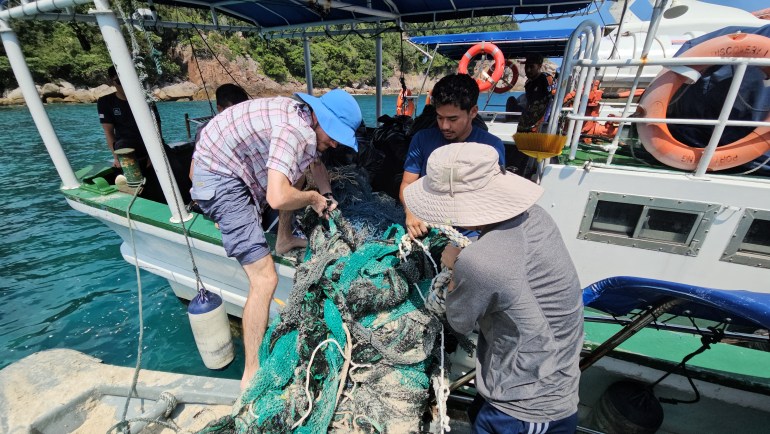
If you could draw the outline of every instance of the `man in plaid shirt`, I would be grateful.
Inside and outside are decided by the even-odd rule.
[[[321,152],[342,145],[358,150],[355,132],[362,120],[361,110],[354,98],[343,90],[337,89],[318,97],[301,93],[295,94],[297,99],[279,97],[250,100],[224,110],[210,121],[201,132],[194,156],[193,186],[191,194],[205,214],[217,222],[221,231],[223,245],[228,255],[237,259],[246,272],[250,286],[242,318],[246,363],[241,385],[244,389],[258,368],[258,349],[266,329],[270,306],[278,279],[268,245],[261,224],[261,212],[268,203],[275,210],[294,210],[310,206],[322,217],[336,207],[326,169],[318,159]],[[278,232],[276,248],[303,244],[307,241],[294,239],[291,234],[291,225],[283,225],[287,230]],[[301,191],[294,187],[308,167],[320,191]]]

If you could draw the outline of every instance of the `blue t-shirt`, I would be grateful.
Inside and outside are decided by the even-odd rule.
[[[426,175],[428,158],[433,151],[440,147],[450,143],[443,135],[438,128],[434,127],[419,131],[412,137],[408,152],[403,169],[407,172],[419,174],[421,177]],[[463,142],[473,142],[487,144],[495,148],[499,155],[499,162],[503,167],[505,164],[505,148],[501,139],[494,135],[480,128],[474,126],[470,134]],[[480,232],[456,228],[465,236],[471,238],[478,237]]]
[[[436,149],[450,143],[443,135],[438,128],[434,127],[419,131],[414,135],[411,141],[403,169],[407,172],[418,174],[422,177],[426,175],[427,161],[431,153]],[[498,151],[500,164],[505,166],[505,148],[501,139],[490,133],[474,126],[470,134],[463,142],[474,142],[486,144],[494,147]]]

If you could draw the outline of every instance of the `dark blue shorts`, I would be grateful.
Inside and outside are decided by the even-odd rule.
[[[209,172],[196,165],[193,174],[193,186],[191,190],[191,197],[197,202],[204,214],[216,221],[222,234],[222,242],[228,256],[236,258],[241,265],[251,264],[270,254],[270,249],[261,226],[261,215],[259,209],[254,203],[249,189],[241,179],[223,176]]]
[[[472,424],[472,432],[475,434],[552,434],[574,434],[577,427],[577,412],[572,415],[562,419],[554,421],[542,423],[522,421],[499,410],[490,404],[479,395],[477,395],[468,411],[470,420]]]

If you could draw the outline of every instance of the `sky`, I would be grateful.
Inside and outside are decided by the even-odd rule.
[[[596,21],[600,24],[608,24],[615,21],[608,12],[611,3],[608,0],[603,6],[599,14],[594,14],[572,18],[547,21],[543,21],[523,23],[519,26],[521,30],[541,30],[554,29],[573,28],[586,19],[591,19]],[[770,0],[700,0],[707,3],[730,6],[746,10],[751,12],[767,8],[770,8]],[[652,7],[649,0],[637,0],[630,9],[641,18],[648,19],[652,9]]]

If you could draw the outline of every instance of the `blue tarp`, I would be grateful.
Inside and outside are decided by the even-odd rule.
[[[555,29],[551,30],[513,31],[486,32],[413,37],[409,40],[415,44],[426,45],[433,50],[438,44],[438,53],[450,58],[459,60],[462,55],[473,45],[480,42],[492,42],[502,50],[506,58],[520,58],[532,53],[538,53],[548,57],[561,57],[564,52],[567,42],[574,29]]]
[[[523,14],[563,13],[584,9],[592,2],[579,0],[448,0],[346,0],[338,6],[327,8],[328,2],[324,1],[231,0],[157,0],[153,3],[184,7],[208,9],[212,7],[222,13],[248,21],[269,31],[270,28],[295,27],[310,25],[330,25],[372,20],[393,21],[395,16],[406,22],[416,23],[484,16]],[[371,8],[374,14],[363,10]]]
[[[770,329],[770,294],[763,294],[742,290],[720,290],[659,280],[634,277],[620,276],[602,280],[583,289],[583,299],[585,306],[618,316],[623,316],[636,309],[644,309],[650,306],[655,306],[670,298],[682,299],[686,301],[668,310],[668,314],[682,315],[720,322],[727,318],[731,318],[731,324],[759,328]]]

